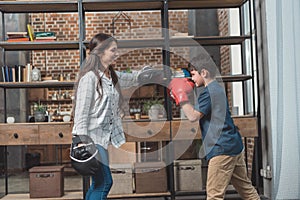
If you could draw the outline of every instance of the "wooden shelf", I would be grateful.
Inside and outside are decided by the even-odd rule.
[[[74,1],[71,0],[67,1],[46,1],[48,2],[42,1],[1,1],[0,4],[0,11],[6,13],[29,13],[50,12],[78,12],[78,5],[77,1],[73,0]]]
[[[197,46],[201,45],[205,46],[228,45],[235,45],[242,44],[246,39],[250,39],[252,37],[248,36],[205,36],[201,37],[171,37],[170,42],[170,46],[173,47],[182,47]],[[121,48],[148,48],[146,47],[160,48],[164,46],[164,39],[162,38],[144,38],[146,39],[140,38],[142,39],[122,39],[118,40],[118,47]],[[84,41],[85,46],[88,48],[89,41]]]
[[[250,39],[250,36],[209,36],[205,37],[178,37],[170,39],[170,47],[180,47],[197,46],[201,45],[205,46],[228,45],[235,45],[242,44],[246,39]],[[68,49],[79,50],[79,42],[75,41],[64,41],[42,42],[37,41],[29,42],[13,42],[1,41],[0,46],[8,51],[29,50],[64,50]],[[119,48],[162,48],[164,45],[164,38],[147,38],[145,39],[132,39],[118,40],[118,44]],[[88,48],[88,41],[84,41],[85,46]]]
[[[13,42],[1,41],[0,43],[0,47],[4,48],[7,51],[14,51],[21,50],[19,51],[30,50],[62,50],[73,49],[79,50],[79,42],[73,41],[63,41],[43,42],[38,41],[26,42]]]
[[[40,0],[41,1],[4,1],[0,2],[0,11],[6,13],[29,13],[52,12],[78,12],[78,2],[74,0],[68,1],[49,1],[45,2]],[[163,0],[101,0],[103,1],[95,0],[83,0],[83,7],[84,11],[88,12],[99,11],[116,11],[147,10],[161,10],[163,7]],[[244,4],[248,0],[201,0],[203,1],[195,0],[169,0],[169,9],[189,9],[212,8],[233,8],[238,7]]]
[[[39,99],[38,101],[41,103],[51,104],[54,103],[72,103],[72,99],[64,99],[54,100],[48,99],[50,100],[43,99]],[[30,100],[28,101],[31,102],[37,102],[37,100]]]
[[[49,82],[1,82],[0,84],[0,88],[20,89],[21,88],[62,88],[67,87],[69,88],[74,86],[74,82],[69,81],[67,82],[56,81],[53,81]]]
[[[134,10],[158,10],[163,9],[163,0],[103,0],[100,2],[96,0],[83,0],[83,7],[85,11],[119,11],[123,10],[127,11]],[[169,9],[184,9],[217,8],[233,8],[238,7],[244,4],[248,0],[204,0],[200,1],[194,0],[169,0]]]
[[[170,46],[178,47],[179,46],[187,47],[192,46],[197,46],[201,45],[206,46],[225,45],[235,45],[242,44],[246,39],[250,39],[252,37],[248,36],[203,36],[199,37],[171,37],[170,42]]]
[[[217,8],[235,8],[240,6],[244,4],[247,0],[200,0],[202,1],[196,0],[169,0],[169,9],[198,9]]]
[[[97,11],[122,11],[143,10],[159,10],[163,8],[163,1],[161,0],[100,0],[102,1],[96,0],[83,0],[83,9],[88,12]]]
[[[251,75],[247,75],[239,74],[237,75],[223,75],[215,78],[219,81],[228,82],[236,82],[249,80],[253,77]]]
[[[40,81],[42,82],[0,82],[0,88],[9,88],[13,89],[22,88],[61,88],[65,87],[69,88],[74,86],[74,82],[72,81],[63,81],[65,82],[57,81],[49,81],[51,82],[44,81],[46,82]],[[217,77],[215,78],[219,81],[228,82],[245,81],[248,80],[252,78],[252,76],[248,75],[224,75],[226,76]]]

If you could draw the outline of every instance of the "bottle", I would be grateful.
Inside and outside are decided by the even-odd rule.
[[[56,90],[52,95],[52,100],[58,100],[58,96]]]
[[[64,81],[63,73],[61,72],[59,76],[59,81]]]

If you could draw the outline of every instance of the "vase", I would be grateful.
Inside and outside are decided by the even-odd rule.
[[[37,111],[35,111],[34,114],[35,122],[44,122],[45,120],[45,112]]]

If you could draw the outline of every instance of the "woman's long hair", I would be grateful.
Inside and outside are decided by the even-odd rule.
[[[117,90],[119,94],[119,105],[121,108],[122,102],[122,95],[121,91],[120,86],[118,83],[118,78],[112,65],[111,65],[106,69],[104,68],[98,55],[102,53],[108,48],[109,48],[112,42],[117,42],[117,40],[113,37],[107,34],[101,33],[99,33],[92,38],[89,44],[90,53],[89,57],[87,57],[81,68],[76,83],[75,81],[74,89],[75,93],[74,96],[72,116],[74,117],[75,111],[78,85],[81,79],[84,75],[90,71],[92,71],[96,76],[98,81],[96,91],[97,91],[99,95],[99,99],[96,100],[101,100],[103,91],[101,78],[98,71],[99,70],[103,72],[104,75],[105,71],[105,70],[109,70],[113,83]]]

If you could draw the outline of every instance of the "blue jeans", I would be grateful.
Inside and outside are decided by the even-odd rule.
[[[111,187],[113,183],[111,172],[109,166],[109,162],[108,151],[98,144],[96,145],[100,154],[102,167],[96,175],[92,177],[92,183],[87,193],[86,194],[86,200],[106,200]]]

